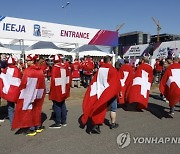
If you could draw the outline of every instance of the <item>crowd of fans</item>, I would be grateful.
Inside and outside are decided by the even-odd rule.
[[[49,94],[49,99],[53,101],[53,108],[56,114],[56,119],[61,111],[66,111],[65,100],[69,95],[70,89],[62,89],[65,83],[65,88],[67,83],[72,88],[76,87],[79,88],[82,86],[85,88],[89,87],[86,94],[90,92],[89,96],[85,96],[86,100],[90,99],[90,97],[94,95],[95,90],[97,90],[97,93],[103,90],[102,87],[104,86],[108,88],[112,87],[111,91],[117,88],[118,95],[114,94],[112,97],[107,99],[113,99],[111,103],[113,109],[111,119],[113,119],[112,117],[116,117],[116,109],[117,102],[120,104],[126,104],[126,102],[132,103],[136,102],[140,103],[139,104],[136,109],[143,109],[148,107],[148,100],[150,87],[152,82],[156,84],[161,83],[160,88],[162,84],[161,80],[164,74],[169,66],[178,67],[175,63],[180,63],[179,58],[175,57],[169,57],[165,59],[157,59],[153,69],[149,64],[149,57],[143,57],[137,64],[133,63],[131,64],[129,59],[121,59],[115,63],[115,69],[112,65],[110,57],[105,57],[102,59],[97,60],[93,59],[89,56],[80,59],[76,58],[73,62],[66,58],[62,55],[59,55],[53,56],[53,63],[49,61],[49,59],[41,55],[28,55],[25,60],[17,60],[16,62],[12,62],[10,58],[14,60],[10,55],[7,58],[5,54],[1,55],[0,65],[1,71],[7,70],[8,64],[12,64],[16,66],[20,71],[20,75],[19,79],[22,78],[21,85],[24,77],[24,82],[27,82],[27,77],[35,77],[39,80],[43,80],[45,87],[46,88],[41,88],[46,90],[45,94]],[[142,93],[137,90],[137,89],[133,89],[133,86],[144,84],[145,83],[140,83],[140,79],[139,74],[142,78],[147,77],[147,85],[144,86],[148,92]],[[65,113],[65,119],[63,123],[58,122],[58,120],[61,121],[61,115],[55,124],[51,125],[50,128],[58,128],[62,125],[66,125],[66,119],[67,113]],[[59,101],[57,90],[55,87],[61,85],[61,89],[62,96]],[[137,97],[131,96],[131,94],[135,95],[134,90],[139,96],[139,94],[144,96],[143,101],[137,100]],[[100,84],[101,89],[98,90],[96,89],[92,89],[90,88],[96,84]],[[95,124],[94,130],[96,133],[100,133],[99,125]],[[163,100],[168,101],[164,95],[164,91],[160,89],[162,93],[160,95]],[[114,120],[112,120],[111,128],[115,128],[118,127]],[[10,100],[7,105],[9,106],[8,111],[9,113],[9,108],[15,108]],[[170,112],[174,113],[174,105],[170,105]],[[41,132],[41,127],[39,124],[37,128],[33,127],[33,132],[35,128],[36,129]],[[38,73],[27,74],[31,69]],[[111,70],[112,75],[107,75],[107,70]],[[117,79],[112,77],[118,77],[116,84],[114,84],[115,79]],[[109,84],[107,84],[107,78],[109,78]],[[65,70],[66,72],[61,72],[61,69]],[[51,80],[51,85],[49,88],[49,83]],[[121,86],[121,88],[118,88],[117,84]],[[12,117],[10,120],[12,126]],[[56,61],[55,57],[57,56],[58,58]],[[38,78],[43,75],[43,78]],[[68,92],[65,96],[65,91]],[[21,95],[20,94],[19,98],[23,97]],[[43,85],[39,84],[40,87]],[[22,85],[19,87],[22,88]],[[52,85],[55,85],[53,88]],[[64,104],[64,107],[61,105]],[[68,73],[68,77],[66,76]],[[21,93],[23,95],[22,90]],[[112,104],[116,104],[113,106]],[[173,103],[176,104],[177,102]]]

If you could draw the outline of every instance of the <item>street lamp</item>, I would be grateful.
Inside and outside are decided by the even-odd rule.
[[[124,23],[121,24],[116,26],[116,30],[118,33],[118,46],[115,47],[114,50],[116,56],[118,56],[119,48],[119,39],[120,35],[119,34],[119,30],[126,24]]]
[[[67,7],[70,3],[71,2],[67,2],[65,6],[64,4],[62,7],[63,8]]]
[[[62,5],[62,9],[64,9],[65,10],[65,21],[67,19],[67,15],[66,14],[67,14],[66,11],[67,6],[71,3],[69,2],[68,2],[64,5]]]

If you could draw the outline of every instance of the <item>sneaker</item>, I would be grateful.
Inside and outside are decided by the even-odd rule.
[[[174,112],[172,111],[169,112],[170,115],[174,115]]]
[[[25,135],[28,136],[35,136],[37,134],[35,130],[28,130],[27,134]]]
[[[63,127],[67,126],[67,123],[63,123],[62,126],[65,126]]]
[[[168,103],[170,102],[166,99],[165,102]]]
[[[98,134],[100,134],[101,133],[100,128],[98,125],[95,125],[92,130],[91,133]]]
[[[0,119],[0,122],[4,122],[5,120],[4,119]]]
[[[119,124],[115,123],[113,123],[110,125],[110,129],[117,128],[119,127]]]
[[[45,128],[44,126],[41,126],[37,128],[36,131],[37,133],[41,133]]]
[[[50,126],[48,127],[51,128],[56,129],[61,128],[61,124],[53,124]]]

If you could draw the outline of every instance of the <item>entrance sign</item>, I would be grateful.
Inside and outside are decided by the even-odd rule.
[[[51,23],[43,22],[39,21],[29,20],[17,18],[8,17],[4,16],[0,16],[0,38],[17,39],[29,40],[36,41],[45,41],[54,42],[61,43],[59,42],[66,43],[76,43],[94,45],[115,46],[119,45],[118,44],[118,32],[116,31],[112,31],[96,29],[81,27],[67,25]]]

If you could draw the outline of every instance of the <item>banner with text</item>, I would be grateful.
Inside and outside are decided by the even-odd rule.
[[[43,22],[39,21],[29,20],[17,18],[8,17],[4,16],[0,16],[0,38],[17,39],[29,40],[38,41],[60,42],[65,43],[76,43],[94,45],[113,46],[117,46],[118,44],[118,32],[114,31],[102,30],[89,28],[74,26],[59,24]]]

